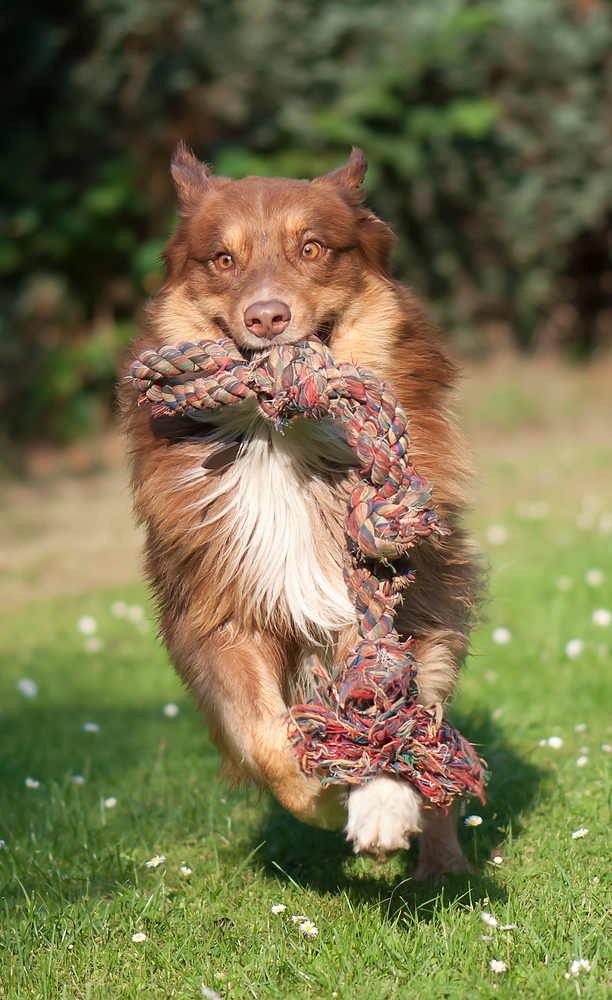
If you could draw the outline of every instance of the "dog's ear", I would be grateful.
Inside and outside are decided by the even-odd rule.
[[[205,163],[200,162],[189,148],[181,141],[176,148],[171,160],[170,171],[174,184],[176,188],[181,206],[185,209],[189,209],[195,205],[209,185],[211,170]]]
[[[363,181],[368,165],[367,159],[363,151],[357,147],[353,147],[350,157],[346,164],[327,174],[313,180],[313,184],[323,184],[336,186],[348,189],[357,189]]]

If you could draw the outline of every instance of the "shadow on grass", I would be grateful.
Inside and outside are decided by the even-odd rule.
[[[353,901],[363,906],[377,906],[388,919],[410,916],[414,919],[429,919],[439,907],[464,900],[467,906],[487,897],[492,901],[505,901],[505,890],[488,875],[492,856],[503,853],[503,845],[522,831],[525,817],[536,805],[543,773],[539,768],[518,755],[494,720],[484,715],[455,715],[453,721],[487,761],[491,772],[485,808],[478,803],[468,808],[482,817],[482,825],[468,830],[460,819],[460,837],[465,855],[477,865],[474,875],[448,874],[436,888],[431,882],[413,882],[411,876],[417,861],[418,851],[416,844],[388,865],[379,865],[370,859],[354,856],[342,833],[322,831],[300,824],[274,801],[264,822],[255,832],[255,843],[265,842],[257,855],[257,865],[275,879],[311,888],[322,895],[344,893]]]

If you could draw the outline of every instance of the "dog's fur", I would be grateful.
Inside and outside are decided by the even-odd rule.
[[[147,531],[146,570],[158,600],[162,635],[178,671],[208,719],[212,739],[222,752],[224,773],[270,788],[286,809],[307,822],[333,827],[348,819],[347,832],[355,847],[381,857],[408,844],[410,834],[422,832],[419,876],[465,867],[451,817],[422,803],[412,786],[385,776],[355,790],[321,790],[298,771],[281,717],[287,705],[308,695],[313,655],[337,663],[355,635],[355,614],[342,580],[343,521],[348,493],[356,480],[355,461],[333,423],[297,420],[280,436],[249,401],[202,420],[180,416],[151,419],[149,408],[136,408],[133,389],[124,389],[124,410],[132,460],[136,512]],[[336,359],[358,362],[394,384],[408,416],[412,462],[434,484],[434,507],[453,534],[444,540],[428,539],[410,553],[417,574],[396,617],[398,631],[414,638],[420,703],[443,703],[452,695],[465,649],[478,578],[471,552],[458,524],[469,467],[465,446],[447,411],[447,399],[458,374],[440,344],[436,330],[415,298],[389,275],[388,260],[393,238],[387,226],[361,205],[366,156],[356,149],[345,166],[313,181],[250,177],[237,181],[215,176],[184,147],[179,145],[170,168],[179,195],[181,219],[165,250],[166,282],[149,309],[146,333],[133,346],[130,361],[143,347],[231,336],[242,352],[262,351],[273,343],[293,343],[317,335],[327,341]],[[280,334],[256,335],[243,315],[250,305],[275,300],[288,305],[292,317]]]

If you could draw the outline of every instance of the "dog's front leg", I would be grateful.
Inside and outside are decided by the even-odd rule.
[[[446,812],[439,806],[430,805],[423,809],[422,817],[423,827],[419,840],[419,860],[413,875],[414,880],[422,880],[432,877],[435,884],[443,874],[449,872],[473,872],[473,867],[465,857],[460,846],[457,833],[457,818],[456,809],[452,807]]]
[[[273,641],[259,634],[237,636],[228,628],[216,632],[196,646],[173,650],[176,662],[196,701],[208,719],[211,738],[222,754],[224,776],[251,780],[261,788],[269,788],[284,807],[301,821],[332,830],[342,825],[346,819],[343,791],[337,787],[322,789],[316,779],[307,779],[299,769],[288,739],[287,726],[283,718],[287,706],[281,692],[284,651]]]

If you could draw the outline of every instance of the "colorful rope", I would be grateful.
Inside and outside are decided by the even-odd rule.
[[[418,667],[410,651],[411,641],[403,643],[392,625],[402,592],[415,577],[407,558],[408,550],[426,536],[448,534],[429,505],[432,492],[428,481],[418,476],[408,460],[407,418],[391,385],[367,370],[347,362],[338,364],[318,340],[274,347],[248,362],[230,339],[144,350],[131,367],[131,376],[140,393],[138,404],[152,403],[152,416],[216,409],[250,397],[258,398],[261,409],[282,433],[284,423],[297,417],[317,419],[330,415],[341,428],[360,465],[361,481],[350,494],[345,525],[344,578],[357,615],[359,639],[333,679],[320,669],[321,686],[307,704],[291,706],[287,714],[290,735],[302,772],[328,783],[363,783],[383,770],[410,781],[431,801],[446,806],[456,795],[478,795],[483,802],[487,773],[471,745],[444,719],[441,707],[425,708],[416,704],[416,674]]]

